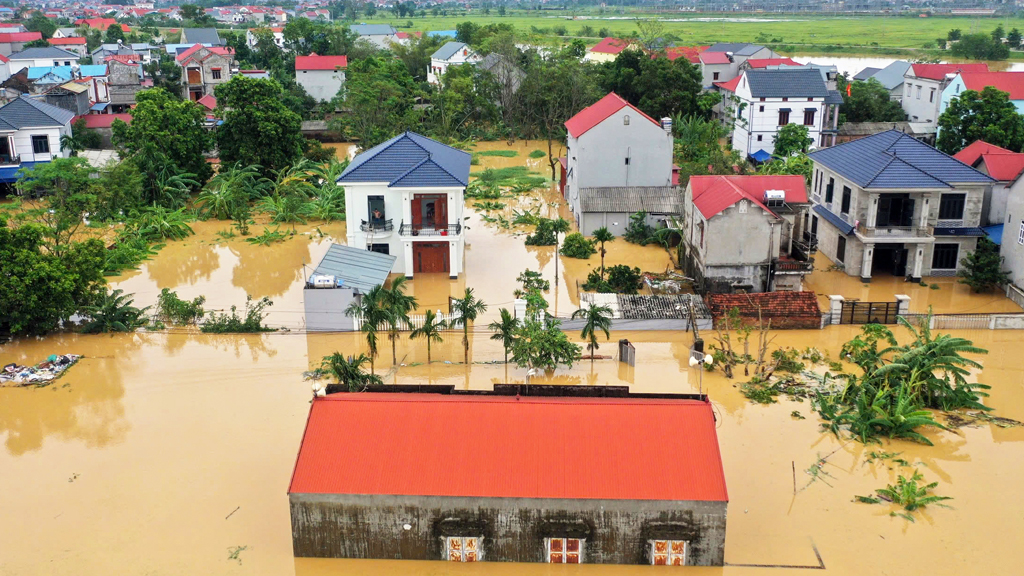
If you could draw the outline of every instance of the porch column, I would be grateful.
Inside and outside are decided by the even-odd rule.
[[[860,276],[862,282],[869,283],[871,278],[871,272],[873,260],[873,244],[865,244],[863,253],[861,274]]]
[[[923,194],[920,204],[919,224],[918,225],[919,228],[926,228],[928,223],[930,208],[930,194]]]
[[[870,199],[866,224],[867,228],[872,228],[876,226],[877,215],[879,196],[877,193],[868,194]]]
[[[915,253],[916,254],[911,281],[920,282],[922,273],[924,254],[924,246],[920,244],[916,246]]]
[[[461,263],[458,258],[459,250],[458,252],[457,246],[458,242],[454,241],[449,241],[449,269],[450,279],[457,279],[458,275],[459,275]]]
[[[412,195],[408,192],[402,192],[402,222],[411,226],[412,222],[412,212],[411,203]]]
[[[403,248],[404,254],[403,271],[407,278],[413,278],[415,269],[413,256],[412,241],[403,241]]]

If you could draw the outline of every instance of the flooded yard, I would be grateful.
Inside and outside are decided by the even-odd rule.
[[[643,566],[454,565],[438,562],[297,559],[292,557],[287,488],[309,408],[310,386],[300,375],[327,353],[363,351],[361,334],[306,334],[302,317],[303,266],[315,266],[332,241],[345,242],[345,224],[297,226],[295,237],[268,247],[216,236],[230,224],[213,221],[195,224],[196,236],[168,244],[154,259],[110,282],[148,306],[163,287],[176,290],[182,298],[205,294],[209,310],[243,304],[246,294],[274,299],[268,323],[290,330],[260,335],[210,335],[187,331],[88,336],[73,334],[19,340],[0,346],[2,362],[35,363],[56,352],[86,356],[48,388],[0,388],[0,574],[305,575],[640,575],[657,570]],[[531,379],[535,383],[631,386],[634,391],[691,392],[702,386],[717,407],[718,431],[730,496],[725,568],[688,569],[688,574],[804,574],[821,561],[827,574],[1016,574],[1020,565],[1018,536],[1024,529],[1024,427],[1004,428],[991,424],[927,433],[935,447],[899,441],[867,446],[823,432],[808,403],[784,399],[767,406],[754,404],[741,395],[738,384],[713,371],[702,376],[687,365],[690,333],[616,331],[598,353],[612,354],[614,340],[627,337],[636,347],[637,365],[631,368],[612,360],[585,362]],[[390,346],[383,346],[376,366],[386,382],[450,384],[460,388],[487,389],[497,382],[525,382],[525,370],[501,364],[502,349],[485,328],[502,307],[511,307],[516,276],[526,267],[555,278],[554,249],[523,246],[524,229],[503,229],[469,209],[466,273],[457,280],[420,274],[409,286],[424,308],[447,309],[447,301],[470,285],[490,307],[471,332],[470,365],[463,365],[459,332],[447,332],[427,365],[425,345],[403,338],[393,367]],[[807,289],[873,300],[909,293],[913,311],[1013,311],[1005,297],[971,294],[952,280],[925,279],[939,289],[877,279],[867,286],[828,267],[821,257]],[[957,333],[990,350],[976,378],[993,387],[987,401],[997,415],[1024,421],[1024,331],[967,331]],[[920,471],[940,495],[953,497],[949,508],[930,507],[913,523],[889,516],[890,508],[852,502],[913,470]],[[601,262],[596,255],[587,260],[560,259],[558,284],[547,297],[560,316],[577,308],[576,282]],[[833,357],[858,328],[836,325],[825,330],[780,332],[776,345],[826,350]],[[548,177],[546,158],[527,158],[545,142],[479,144],[474,150],[515,149],[517,157],[484,156],[472,171],[524,164]],[[619,239],[608,246],[607,265],[622,263],[662,272],[671,264],[663,248],[634,246]],[[507,211],[531,205],[547,216],[564,211],[553,186],[544,193],[504,200]],[[871,451],[899,452],[910,466],[868,457]],[[822,457],[826,463],[815,482],[807,471]]]

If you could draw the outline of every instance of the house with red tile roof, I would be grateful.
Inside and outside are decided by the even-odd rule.
[[[30,42],[42,39],[41,32],[11,32],[9,33],[0,33],[0,55],[9,56],[14,53],[20,52],[24,49],[24,45]]]
[[[699,55],[710,47],[706,45],[704,46],[696,46],[670,47],[665,50],[667,58],[671,61],[673,61],[679,58],[684,58],[693,64],[700,66],[701,61]]]
[[[748,59],[739,67],[743,70],[752,69],[766,69],[773,66],[780,66],[784,65],[793,66],[801,66],[801,64],[787,57],[788,58],[766,58]]]
[[[46,39],[51,46],[55,46],[69,52],[74,53],[81,57],[86,56],[87,46],[87,40],[83,37],[76,37],[58,38],[57,37]]]
[[[207,47],[202,44],[196,44],[178,55],[176,61],[183,68],[181,78],[183,89],[183,97],[195,101],[208,94],[213,94],[215,87],[230,80],[232,74],[231,69],[235,67],[234,52],[230,47],[218,46]]]
[[[347,56],[321,56],[313,53],[308,56],[296,56],[295,63],[296,82],[305,89],[307,93],[319,102],[324,102],[334,99],[342,91],[345,81],[345,70],[347,66]]]
[[[82,26],[102,31],[106,31],[111,25],[115,24],[119,25],[124,33],[130,33],[131,29],[127,24],[119,23],[113,18],[90,18],[86,19],[79,19],[74,22],[75,26]]]
[[[988,65],[984,63],[942,64],[921,64],[915,63],[908,68],[904,75],[904,92],[902,100],[902,105],[908,116],[909,121],[937,125],[943,91],[957,75],[963,72],[988,72]]]
[[[381,387],[358,393],[341,392],[314,396],[288,490],[294,554],[299,557],[365,558],[467,562],[508,562],[722,566],[724,554],[728,494],[712,405],[704,394],[633,394],[624,387],[515,386],[497,384],[492,391],[456,391],[451,386]],[[585,435],[566,446],[566,431],[586,431]]]
[[[672,184],[673,171],[672,156],[673,142],[670,119],[655,120],[615,93],[610,93],[596,103],[582,110],[567,121],[567,147],[563,170],[562,192],[569,204],[581,233],[589,236],[597,228],[606,227],[614,234],[621,236],[629,222],[629,215],[642,210],[647,212],[651,224],[656,225],[673,214],[678,214],[678,192]]]
[[[633,46],[631,40],[607,37],[594,46],[588,49],[584,59],[591,62],[606,62],[614,60],[621,52]]]
[[[714,293],[785,291],[801,291],[803,276],[813,270],[813,260],[809,259],[809,248],[802,244],[807,211],[810,205],[804,176],[734,176],[712,175],[708,176],[691,176],[684,195],[683,240],[686,245],[685,269],[706,291]]]
[[[942,114],[953,100],[966,90],[981,92],[987,87],[992,87],[1007,94],[1019,114],[1024,114],[1024,72],[965,72],[956,75],[943,90],[938,115]]]
[[[953,157],[996,180],[990,191],[986,191],[982,209],[982,226],[999,225],[1006,220],[1008,196],[1024,196],[1024,184],[1017,184],[1024,169],[1024,153],[1019,153],[978,140],[957,153]]]

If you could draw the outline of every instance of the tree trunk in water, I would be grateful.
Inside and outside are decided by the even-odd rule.
[[[549,138],[547,139],[548,146],[548,159],[551,171],[551,176],[552,180],[556,180],[556,174],[555,167],[558,162],[557,158],[554,157],[552,152],[553,150],[553,140]]]
[[[428,336],[427,345],[428,365],[431,363],[431,346],[429,337]]]
[[[393,359],[393,365],[397,365],[396,343],[397,339],[397,333],[393,333],[395,334],[390,335],[392,345]]]
[[[468,350],[469,346],[468,333],[468,324],[464,323],[464,335],[463,339],[464,349],[464,364],[468,365]]]

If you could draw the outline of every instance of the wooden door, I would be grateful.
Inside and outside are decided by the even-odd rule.
[[[193,85],[202,83],[202,77],[200,69],[191,68],[187,70],[188,83]]]
[[[422,223],[422,198],[417,195],[413,199],[411,203],[412,221],[413,229],[419,229]]]
[[[414,266],[415,273],[440,273],[449,271],[449,254],[448,245],[443,243],[415,243],[413,248]]]
[[[446,196],[439,196],[434,199],[435,209],[435,214],[434,218],[436,230],[446,230],[448,226],[447,205],[447,200]]]

